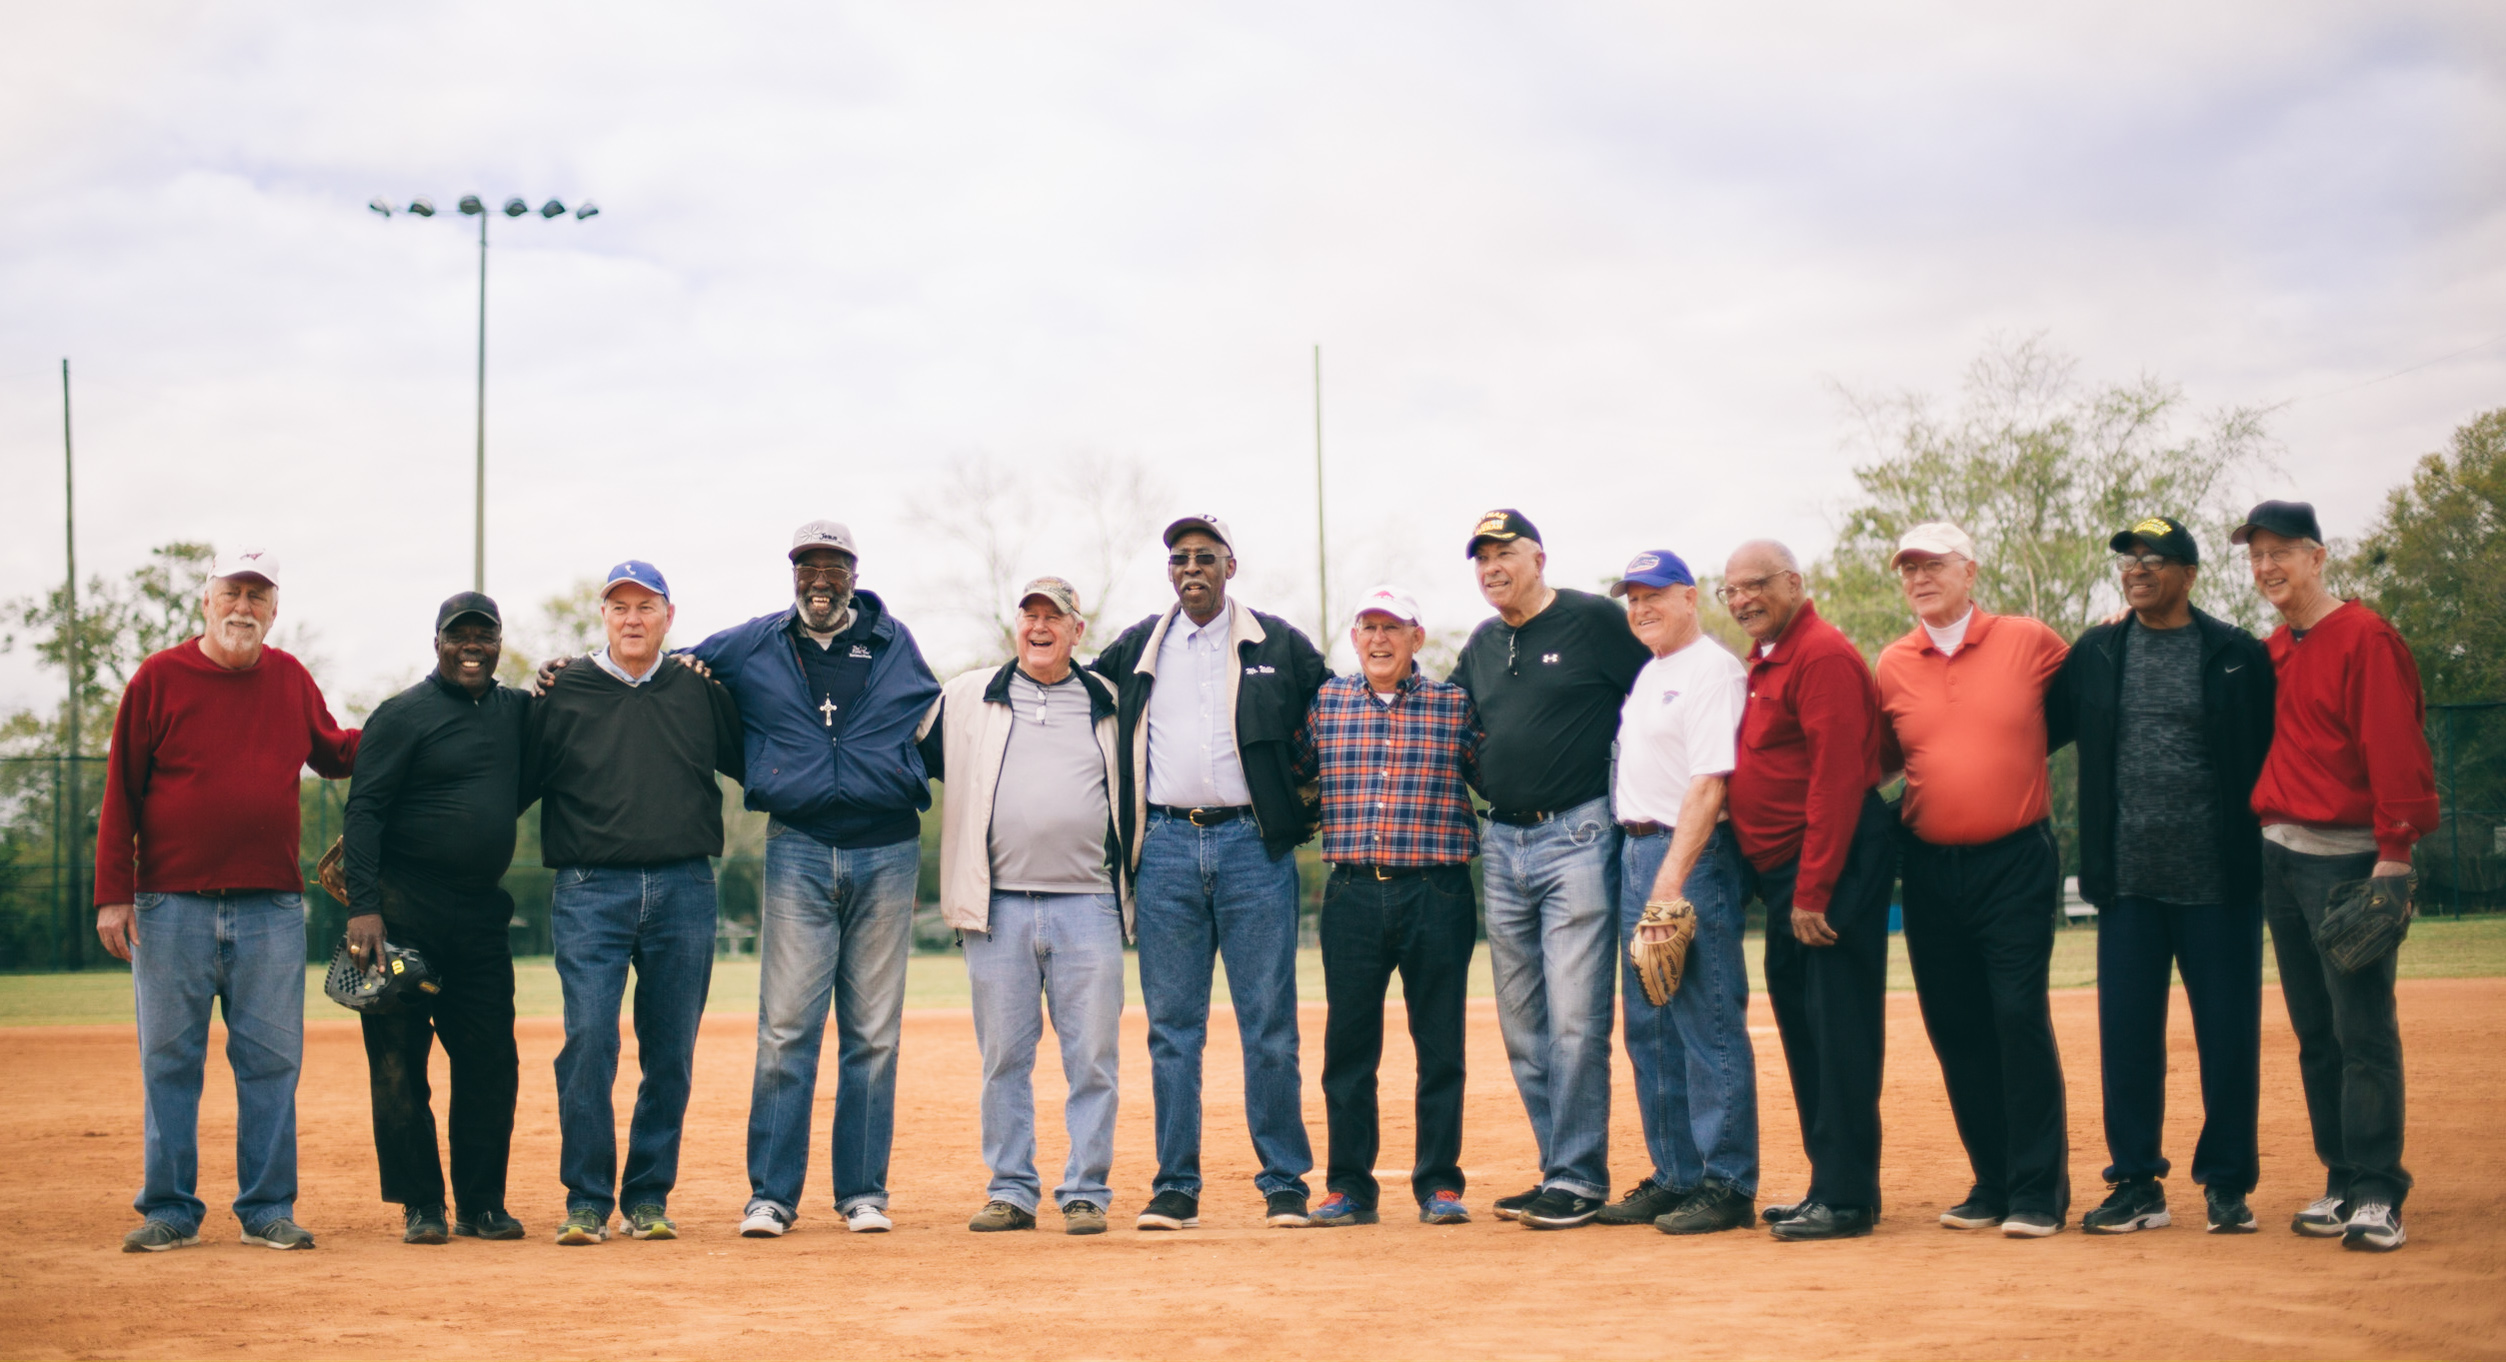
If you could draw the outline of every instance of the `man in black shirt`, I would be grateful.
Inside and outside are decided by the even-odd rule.
[[[1542,1166],[1541,1184],[1493,1203],[1497,1214],[1542,1229],[1584,1224],[1599,1210],[1609,1186],[1607,1156],[1620,833],[1609,804],[1610,760],[1622,704],[1651,653],[1630,631],[1623,610],[1606,598],[1544,583],[1545,555],[1536,528],[1518,511],[1500,508],[1480,519],[1468,543],[1483,595],[1499,614],[1473,631],[1450,678],[1475,701],[1485,732],[1478,762],[1478,788],[1490,804],[1483,867],[1486,925],[1502,1030],[1514,1075],[1532,1124]]]
[[[613,1208],[626,1206],[629,1233],[640,1240],[676,1237],[665,1207],[674,1182],[696,1036],[710,982],[717,904],[711,861],[723,847],[722,795],[714,773],[740,778],[745,769],[738,708],[722,685],[661,656],[673,612],[665,579],[651,564],[632,560],[612,568],[602,597],[607,646],[559,672],[533,708],[525,758],[541,797],[544,863],[556,871],[550,912],[555,962],[564,996],[566,1040],[555,1064],[568,1214],[556,1242],[583,1246],[605,1241]],[[642,1071],[622,1179],[618,1174],[612,1097],[619,1053],[618,1019],[630,962],[636,974],[635,1023]]]
[[[421,953],[442,988],[434,997],[415,996],[396,1013],[361,1017],[383,1198],[404,1206],[405,1243],[440,1244],[452,1233],[490,1239],[519,1239],[524,1227],[504,1210],[508,1157],[518,1084],[513,971],[507,932],[514,904],[498,883],[511,862],[522,801],[522,755],[529,700],[494,679],[501,652],[501,619],[493,599],[465,591],[442,603],[435,626],[436,671],[377,707],[367,724],[344,817],[343,858],[348,887],[350,946],[363,961],[379,960],[386,940]],[[428,1075],[431,1042],[440,1037],[451,1067],[450,1146],[457,1213],[448,1229]]]

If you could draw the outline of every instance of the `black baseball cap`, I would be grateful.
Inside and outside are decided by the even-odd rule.
[[[1484,540],[1508,542],[1518,539],[1530,539],[1536,543],[1544,542],[1537,528],[1516,509],[1500,508],[1488,512],[1479,519],[1466,546],[1466,557],[1475,557],[1477,549]]]
[[[2126,552],[2135,541],[2146,544],[2151,550],[2187,564],[2198,565],[2199,561],[2197,541],[2180,521],[2164,516],[2152,516],[2139,521],[2128,529],[2117,533],[2109,542],[2110,549],[2117,553]]]
[[[2312,503],[2291,501],[2267,500],[2252,508],[2245,519],[2230,535],[2231,544],[2245,545],[2254,531],[2266,531],[2286,538],[2311,540],[2320,543],[2323,539]]]
[[[439,607],[435,629],[439,634],[454,623],[467,616],[477,615],[501,630],[501,615],[496,602],[489,596],[476,592],[460,592],[446,599]]]

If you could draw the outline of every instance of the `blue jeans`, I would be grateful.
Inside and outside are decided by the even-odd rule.
[[[196,1234],[206,1209],[197,1196],[197,1126],[213,1000],[222,1006],[227,1033],[226,1053],[237,1089],[237,1194],[232,1211],[247,1230],[292,1214],[298,1188],[295,1099],[302,1057],[306,932],[303,899],[296,893],[246,892],[217,895],[141,892],[134,897],[138,944],[132,962],[144,1092],[144,1184],[133,1206],[144,1217]]]
[[[554,1064],[561,1134],[560,1172],[570,1210],[589,1209],[605,1216],[617,1206],[666,1205],[675,1181],[696,1037],[709,989],[716,924],[716,888],[709,860],[695,858],[649,866],[560,868],[555,873],[550,910],[554,961],[564,999],[565,1042]],[[633,1018],[641,1073],[631,1124],[623,1183],[617,1178],[617,1146],[612,1098],[619,1058],[619,1016],[629,964],[636,972]]]
[[[1503,1040],[1533,1130],[1542,1170],[1542,1186],[1598,1198],[1608,1194],[1607,1147],[1611,1097],[1609,1066],[1621,835],[1606,797],[1587,801],[1530,827],[1488,822],[1483,837],[1483,877],[1487,934]]]
[[[1063,1111],[1070,1148],[1056,1206],[1084,1200],[1106,1208],[1117,1109],[1118,1036],[1124,993],[1124,955],[1120,906],[1115,894],[1052,894],[996,890],[989,901],[989,932],[964,934],[963,941],[984,1078],[980,1102],[983,1155],[992,1175],[986,1195],[1032,1213],[1039,1207],[1035,1109],[1031,1078],[1044,1021],[1041,1007],[1049,1005],[1069,1093]]]
[[[1152,809],[1144,831],[1135,890],[1135,919],[1141,981],[1149,1023],[1157,1171],[1152,1190],[1200,1196],[1201,1088],[1215,956],[1224,958],[1242,1048],[1247,1125],[1262,1168],[1254,1180],[1261,1193],[1305,1192],[1313,1155],[1302,1118],[1295,966],[1299,881],[1293,853],[1270,856],[1249,816],[1204,828]]]
[[[1707,1181],[1754,1197],[1758,1187],[1759,1155],[1754,1052],[1747,1027],[1748,985],[1743,944],[1745,921],[1742,857],[1734,833],[1726,823],[1712,832],[1681,890],[1695,909],[1697,926],[1679,990],[1668,1004],[1656,1007],[1646,998],[1639,974],[1625,953],[1673,840],[1672,831],[1622,838],[1620,924],[1625,1034],[1654,1181],[1661,1187],[1685,1191]]]
[[[813,1105],[825,1026],[832,999],[838,1034],[838,1078],[829,1140],[834,1204],[840,1214],[864,1204],[884,1208],[894,1122],[897,1056],[920,859],[918,840],[856,850],[839,850],[777,820],[769,824],[759,942],[760,973],[757,1053],[748,1132],[749,1210],[770,1209],[787,1223],[796,1217],[808,1167]]]

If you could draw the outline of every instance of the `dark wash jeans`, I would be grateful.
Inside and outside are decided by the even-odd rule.
[[[675,1182],[697,1030],[709,990],[716,922],[716,887],[708,859],[694,858],[649,866],[560,868],[556,873],[550,913],[556,966],[564,996],[565,1042],[555,1062],[561,1133],[560,1173],[570,1210],[587,1209],[606,1215],[618,1206],[665,1205]],[[629,964],[636,973],[633,1019],[642,1073],[630,1128],[623,1182],[617,1179],[617,1144],[612,1096],[620,1052],[618,1021]]]
[[[1375,1208],[1380,1191],[1373,1169],[1380,1146],[1377,1073],[1382,1053],[1386,988],[1396,971],[1402,980],[1407,1023],[1416,1055],[1416,1150],[1410,1190],[1422,1205],[1439,1190],[1460,1194],[1467,1184],[1458,1163],[1463,1115],[1465,1007],[1470,959],[1475,948],[1476,916],[1468,865],[1447,865],[1378,878],[1370,867],[1341,867],[1326,882],[1319,924],[1328,1003],[1322,1080],[1329,1130],[1328,1190],[1347,1194],[1362,1207]]]
[[[1695,910],[1696,928],[1680,989],[1659,1008],[1649,1001],[1628,948],[1637,937],[1644,906],[1676,835],[1672,830],[1622,839],[1619,937],[1625,1036],[1653,1182],[1682,1193],[1708,1182],[1755,1197],[1760,1169],[1755,1056],[1747,1025],[1749,983],[1745,963],[1744,858],[1728,823],[1712,832],[1681,890]]]
[[[1833,1207],[1881,1210],[1878,1174],[1881,1144],[1879,1101],[1885,1052],[1885,1004],[1889,900],[1895,872],[1896,810],[1873,791],[1866,795],[1827,917],[1837,943],[1818,948],[1797,941],[1788,925],[1800,866],[1797,858],[1769,871],[1749,870],[1747,892],[1764,903],[1767,917],[1764,972],[1812,1169],[1807,1198]]]
[[[382,1199],[415,1208],[446,1205],[444,1167],[439,1155],[427,1065],[434,1042],[440,1039],[452,1072],[448,1122],[453,1191],[461,1211],[504,1209],[511,1136],[518,1088],[518,1054],[514,1033],[514,973],[508,938],[511,898],[498,889],[465,896],[467,914],[436,914],[425,924],[385,921],[389,943],[418,950],[442,989],[436,996],[417,994],[399,1012],[361,1017]]]
[[[2262,897],[2290,1019],[2299,1041],[2299,1066],[2317,1154],[2327,1170],[2326,1193],[2349,1201],[2385,1196],[2398,1208],[2413,1184],[2402,1164],[2405,1109],[2404,1069],[2394,992],[2394,954],[2353,973],[2342,973],[2320,957],[2311,938],[2336,884],[2368,877],[2378,856],[2373,851],[2344,856],[2308,856],[2265,842]]]
[[[2166,1035],[2173,967],[2182,977],[2194,1028],[2204,1116],[2190,1168],[2195,1183],[2242,1195],[2253,1190],[2259,1179],[2257,1142],[2263,912],[2260,903],[2179,905],[2126,895],[2100,912],[2098,922],[2098,989],[2104,1121],[2111,1164],[2102,1175],[2108,1182],[2164,1178],[2172,1166],[2161,1150],[2168,1066]]]
[[[2066,1093],[2060,1055],[2050,1022],[2048,976],[2059,890],[2059,855],[2047,823],[2041,821],[1986,844],[1937,846],[1906,831],[1900,849],[1904,933],[1926,1031],[1939,1061],[1956,1128],[1971,1161],[1976,1198],[2009,1209],[2067,1217],[2069,1198]]]

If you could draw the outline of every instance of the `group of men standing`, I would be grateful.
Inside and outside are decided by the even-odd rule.
[[[2409,847],[2437,818],[2415,667],[2389,624],[2324,590],[2322,536],[2303,503],[2264,502],[2232,536],[2284,624],[2267,645],[2189,606],[2200,550],[2181,523],[2154,516],[2113,537],[2126,613],[2068,645],[2039,621],[1976,609],[1977,549],[1953,524],[1910,529],[1894,559],[1916,625],[1871,666],[1814,605],[1794,555],[1768,540],[1733,553],[1717,594],[1753,644],[1744,662],[1706,634],[1695,573],[1668,549],[1639,553],[1606,597],[1549,585],[1539,530],[1511,508],[1479,519],[1465,547],[1491,607],[1443,682],[1416,665],[1426,635],[1414,598],[1392,586],[1367,593],[1348,620],[1358,671],[1337,677],[1299,630],[1232,599],[1233,534],[1218,516],[1184,516],[1163,533],[1174,602],[1078,662],[1089,624],[1068,581],[1039,577],[1015,601],[1012,661],[941,684],[859,571],[850,530],[817,520],[792,538],[793,603],[669,656],[670,588],[648,562],[618,564],[602,589],[603,647],[544,667],[532,697],[498,684],[502,620],[492,599],[464,592],[438,611],[433,674],[343,731],[300,664],[267,644],[280,573],[266,553],[218,560],[204,596],[204,634],[148,659],[118,714],[98,854],[99,934],[134,967],[147,1102],[146,1176],[131,1252],[197,1242],[195,1125],[211,999],[224,1001],[239,1096],[239,1217],[248,1243],[311,1248],[295,1219],[293,1102],[303,1001],[296,772],[353,777],[344,836],[354,958],[418,948],[442,991],[364,1024],[384,1199],[403,1205],[409,1242],[524,1234],[503,1203],[518,1076],[504,875],[521,813],[539,803],[566,1034],[556,1067],[567,1212],[558,1243],[675,1236],[668,1210],[715,937],[724,775],[769,817],[743,1235],[776,1238],[799,1219],[823,1031],[833,1009],[840,1067],[829,1138],[833,1206],[854,1232],[885,1231],[901,1013],[929,781],[944,780],[939,908],[964,945],[982,1062],[981,1141],[990,1179],[974,1231],[1034,1229],[1042,1206],[1031,1076],[1048,1009],[1068,1081],[1069,1160],[1053,1199],[1068,1234],[1107,1228],[1126,942],[1135,945],[1148,1020],[1157,1168],[1137,1228],[1180,1231],[1199,1223],[1202,1065],[1216,968],[1225,965],[1267,1224],[1374,1223],[1384,991],[1398,974],[1418,1063],[1412,1196],[1427,1224],[1468,1222],[1461,1151],[1464,999],[1482,913],[1505,1048],[1537,1145],[1540,1180],[1492,1209],[1533,1229],[1641,1223],[1685,1235],[1765,1222],[1779,1240],[1855,1237],[1878,1219],[1889,907],[1897,886],[1918,995],[1975,1181],[1941,1223],[2026,1238],[2058,1232],[2070,1212],[2064,1081],[2046,996],[2060,879],[2045,756],[2079,744],[2081,894],[2097,906],[2109,1197],[2080,1223],[2102,1233],[2164,1226],[2164,1033],[2170,968],[2183,973],[2200,1048],[2206,1124],[2192,1161],[2214,1232],[2253,1229],[2262,923],[2270,921],[2328,1187],[2292,1227],[2368,1249],[2401,1244],[2401,1066],[2390,956],[2352,973],[2318,955],[2310,933],[2343,883],[2409,872]],[[1743,940],[1751,901],[1765,906],[1765,975],[1812,1173],[1800,1199],[1759,1210],[1758,1109]],[[1311,1203],[1297,1018],[1298,846],[1322,836],[1327,1177]],[[1615,969],[1649,1170],[1615,1202],[1607,1164]],[[628,967],[642,1074],[621,1171],[612,1103]],[[1678,915],[1694,921],[1674,992],[1656,1002],[1636,961]],[[437,1038],[452,1064],[450,1208],[425,1073]]]

